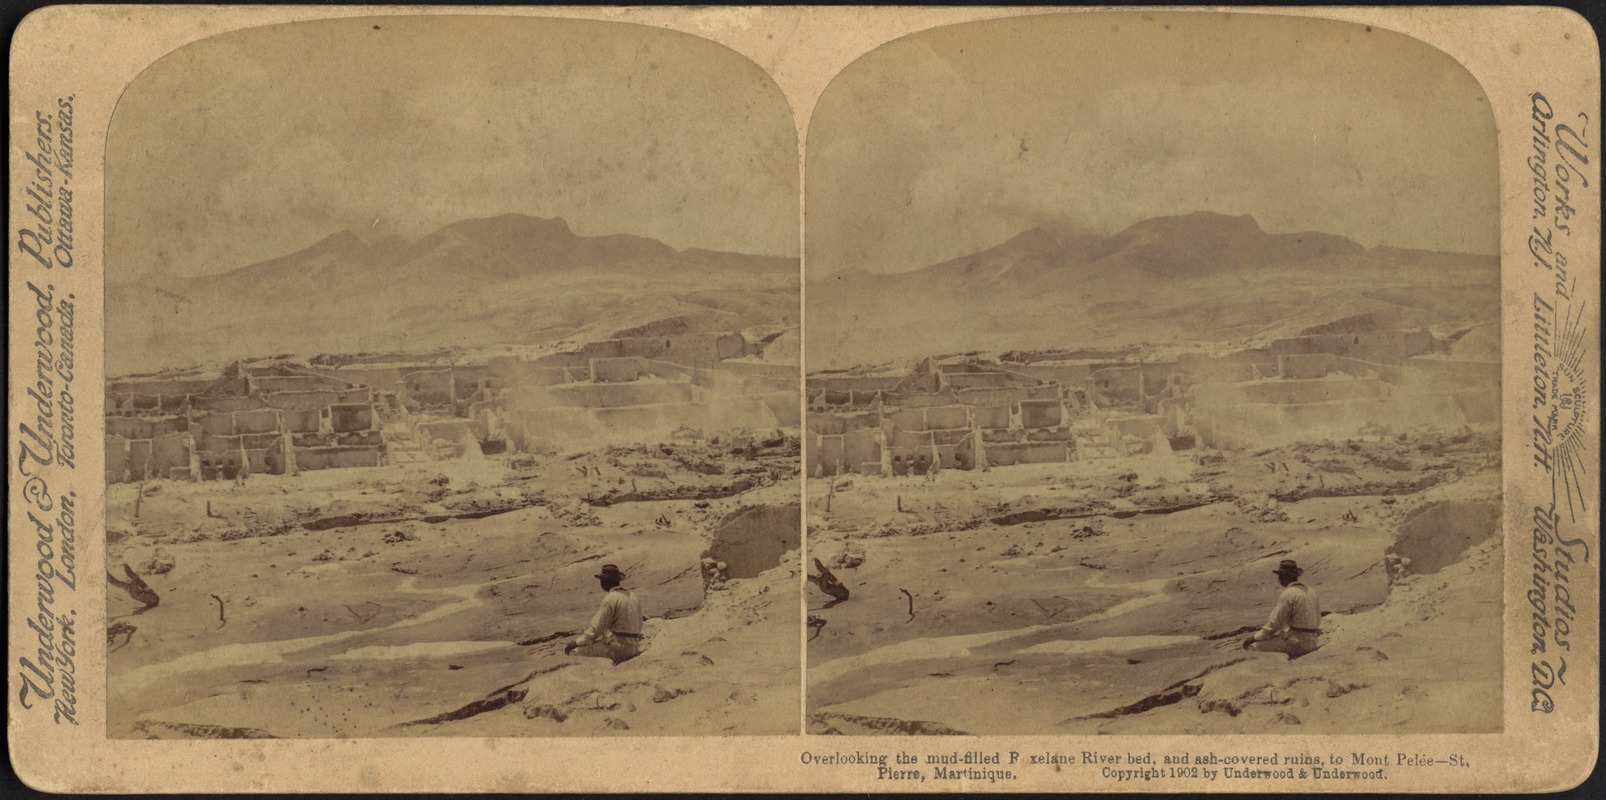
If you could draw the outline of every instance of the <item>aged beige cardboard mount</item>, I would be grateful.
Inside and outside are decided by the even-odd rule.
[[[1599,47],[1587,22],[1562,9],[454,8],[61,6],[25,18],[11,47],[9,739],[14,770],[33,787],[58,792],[939,791],[1541,792],[1575,787],[1595,770],[1599,724]]]

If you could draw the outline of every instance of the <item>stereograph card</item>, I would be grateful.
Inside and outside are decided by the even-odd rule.
[[[9,736],[13,769],[30,786],[52,792],[1540,792],[1573,788],[1595,771],[1599,728],[1600,48],[1587,20],[1550,8],[463,8],[85,6],[45,7],[22,20],[11,46]]]

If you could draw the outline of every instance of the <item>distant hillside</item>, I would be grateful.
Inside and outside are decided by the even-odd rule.
[[[458,222],[411,242],[396,238],[368,240],[352,232],[340,232],[304,250],[208,277],[133,284],[110,281],[107,288],[108,375],[279,353],[417,352],[445,347],[526,344],[604,337],[629,330],[693,332],[798,324],[798,260],[691,249],[679,252],[657,240],[629,235],[580,236],[563,220],[510,214]]]
[[[913,271],[884,275],[854,269],[808,283],[807,361],[810,371],[970,350],[1001,352],[1013,349],[1114,348],[1137,344],[1218,343],[1296,335],[1306,329],[1364,323],[1384,327],[1464,326],[1499,321],[1498,261],[1497,257],[1362,246],[1341,236],[1317,232],[1271,235],[1251,217],[1201,213],[1145,220],[1109,237],[1057,233],[1043,228],[1028,230],[993,248]]]

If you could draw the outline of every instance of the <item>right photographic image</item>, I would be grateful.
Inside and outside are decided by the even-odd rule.
[[[807,733],[819,735],[1348,734],[1481,733],[1502,730],[1502,576],[1499,198],[1495,120],[1481,86],[1456,60],[1418,40],[1374,26],[1290,16],[1185,12],[1087,12],[1027,16],[934,28],[885,43],[842,70],[821,95],[806,133],[804,225],[807,525]]]

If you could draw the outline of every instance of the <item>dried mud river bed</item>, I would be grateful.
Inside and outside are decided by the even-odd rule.
[[[429,735],[782,734],[798,730],[796,447],[733,455],[707,446],[677,445],[671,448],[623,448],[576,457],[419,464],[250,478],[246,484],[151,482],[134,510],[138,486],[114,485],[109,491],[108,564],[116,576],[127,563],[162,597],[158,606],[145,610],[124,592],[109,590],[109,736],[144,738],[340,737]],[[565,657],[561,647],[587,624],[602,596],[593,575],[604,562],[621,565],[642,602],[648,643],[642,656],[616,667],[605,660]],[[707,592],[701,561],[706,554],[729,561],[730,581]]]
[[[826,505],[826,480],[810,482],[809,548],[853,593],[842,603],[809,589],[808,731],[823,734],[1183,733],[1274,732],[1293,726],[1308,732],[1494,731],[1500,729],[1500,580],[1498,448],[1493,438],[1463,435],[1300,445],[1252,454],[1172,455],[1103,462],[1013,467],[978,473],[943,472],[938,481],[844,477]],[[1322,648],[1298,660],[1240,649],[1247,630],[1263,624],[1280,590],[1271,570],[1283,559],[1297,559],[1324,610]]]

